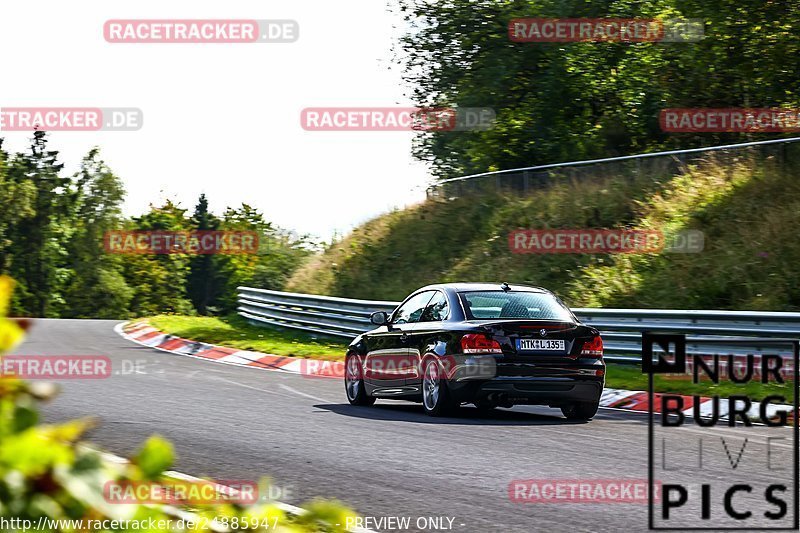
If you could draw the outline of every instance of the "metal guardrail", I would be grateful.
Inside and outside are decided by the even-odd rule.
[[[658,310],[578,308],[572,310],[583,322],[599,329],[604,339],[607,360],[636,363],[641,361],[641,332],[683,333],[687,335],[687,353],[709,354],[713,353],[738,355],[775,353],[775,339],[797,340],[800,336],[800,313],[691,310]],[[363,300],[275,291],[238,286],[238,314],[254,324],[286,328],[348,340],[375,327],[368,320],[373,311],[392,311],[401,302]],[[787,343],[785,355],[791,355],[791,346]]]
[[[526,193],[565,179],[587,179],[609,176],[619,179],[631,178],[641,175],[657,177],[673,176],[684,173],[687,165],[700,162],[713,154],[729,163],[745,154],[753,154],[764,158],[771,157],[783,166],[798,162],[798,150],[789,152],[786,147],[800,141],[800,137],[787,138],[677,150],[646,153],[606,158],[557,163],[487,172],[440,180],[430,185],[427,191],[428,198],[450,198],[496,190]]]

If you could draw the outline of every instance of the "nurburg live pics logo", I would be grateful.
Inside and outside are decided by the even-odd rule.
[[[686,335],[644,332],[642,336],[642,372],[648,374],[648,493],[648,526],[650,530],[797,531],[800,524],[798,501],[799,476],[798,385],[797,376],[800,342],[792,339],[758,339],[757,343],[764,352],[757,360],[753,354],[727,355],[706,352],[689,354],[691,366],[687,366]],[[653,394],[654,375],[667,381],[687,372],[688,367],[695,385],[711,385],[703,395]],[[765,389],[756,401],[746,395],[748,383]],[[754,344],[752,339],[728,337],[731,343]],[[789,346],[793,348],[793,359],[779,354]],[[688,341],[699,346],[713,341],[699,338]],[[653,498],[655,478],[660,489],[658,500]],[[734,390],[722,396],[714,390]],[[793,405],[786,404],[793,391]],[[746,365],[733,363],[746,359]]]

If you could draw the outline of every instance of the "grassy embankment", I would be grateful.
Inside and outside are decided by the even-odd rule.
[[[744,160],[724,166],[712,162],[689,168],[682,176],[666,178],[645,176],[629,179],[611,177],[580,181],[568,181],[525,197],[488,194],[445,201],[429,201],[412,208],[383,215],[367,223],[299,269],[290,280],[286,290],[370,299],[399,299],[425,284],[448,281],[504,281],[535,284],[556,291],[570,306],[697,309],[800,310],[800,241],[796,233],[800,220],[800,179],[791,172],[780,171],[769,161]],[[705,250],[698,254],[516,254],[509,252],[508,233],[516,228],[656,228],[669,235],[682,230],[699,230],[705,233]]]

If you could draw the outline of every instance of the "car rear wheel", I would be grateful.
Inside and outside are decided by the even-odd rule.
[[[345,387],[348,400],[350,404],[360,406],[369,406],[374,404],[376,399],[367,394],[365,385],[363,379],[361,361],[359,355],[347,355],[345,363]]]
[[[430,359],[425,362],[424,369],[422,386],[423,402],[423,406],[427,414],[431,416],[445,416],[453,412],[456,406],[455,402],[452,400],[449,389],[440,367],[436,360]]]
[[[567,419],[574,420],[589,420],[594,417],[598,410],[599,406],[599,401],[593,402],[578,402],[565,406],[561,407],[562,413]]]

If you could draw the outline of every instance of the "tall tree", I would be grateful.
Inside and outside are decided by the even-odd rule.
[[[131,314],[135,316],[144,316],[162,313],[189,314],[193,313],[193,307],[186,294],[186,282],[189,268],[187,256],[180,254],[162,254],[158,255],[127,255],[124,264],[124,273],[127,283],[134,288],[134,295],[131,301]],[[157,230],[186,231],[191,229],[185,210],[170,200],[166,200],[162,206],[151,205],[149,211],[140,217],[134,217],[126,227],[137,230]]]
[[[81,168],[75,177],[75,188],[76,202],[73,219],[74,231],[67,246],[70,271],[69,280],[65,292],[66,308],[62,316],[88,318],[124,318],[128,316],[128,309],[134,291],[126,282],[123,275],[123,260],[121,256],[106,253],[103,246],[105,232],[122,227],[121,205],[124,197],[124,189],[121,181],[99,157],[99,151],[96,147],[90,151],[81,163]]]
[[[198,313],[202,315],[209,315],[209,308],[217,304],[221,282],[219,268],[219,262],[217,256],[212,254],[202,254],[191,258],[189,265],[189,272],[187,280],[187,292],[189,297]],[[219,229],[219,220],[208,210],[208,201],[205,194],[201,194],[191,221],[193,228],[199,231],[212,231]]]
[[[257,209],[250,205],[242,203],[238,208],[229,208],[224,212],[220,227],[227,230],[252,231],[258,235],[259,241],[258,253],[254,255],[245,254],[224,256],[220,256],[222,276],[224,280],[221,302],[223,310],[227,312],[235,311],[237,304],[237,295],[236,288],[243,285],[275,290],[281,290],[293,271],[312,254],[315,244],[306,236],[299,236],[276,227],[265,219],[264,215]]]
[[[2,149],[2,139],[0,139],[0,203],[4,208],[0,210],[0,274],[9,272],[13,259],[11,248],[18,233],[17,225],[23,220],[30,218],[35,214],[34,207],[34,200],[36,195],[35,186],[32,180],[26,180],[22,181],[13,179],[9,174],[9,166],[16,163],[10,160],[9,154]]]
[[[19,283],[18,305],[23,313],[41,317],[57,316],[64,303],[62,292],[66,272],[63,267],[67,253],[64,245],[73,229],[68,218],[75,198],[69,193],[72,184],[70,178],[60,176],[63,165],[57,161],[58,152],[47,150],[46,132],[36,131],[28,154],[18,155],[9,169],[8,177],[16,187],[27,188],[33,187],[33,215],[22,219],[15,225],[13,244],[9,247],[15,259],[8,270]]]

